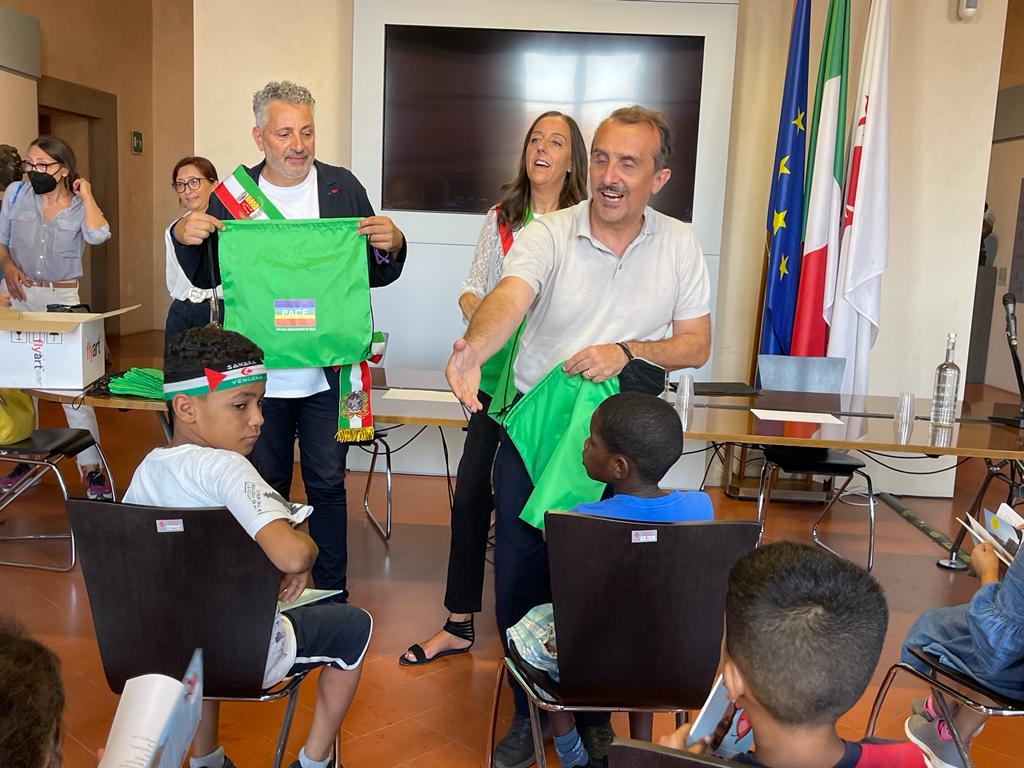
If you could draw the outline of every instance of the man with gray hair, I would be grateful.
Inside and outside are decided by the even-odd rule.
[[[526,317],[513,372],[517,391],[525,394],[560,362],[565,374],[600,382],[619,375],[630,360],[642,358],[668,370],[701,367],[708,358],[710,342],[710,286],[706,262],[691,226],[653,210],[647,203],[670,179],[671,128],[664,114],[635,105],[614,111],[597,129],[591,147],[589,173],[591,197],[573,207],[546,214],[521,231],[504,261],[502,279],[480,304],[463,338],[457,340],[445,372],[452,391],[469,410],[479,411],[480,365],[501,347]],[[496,615],[501,639],[532,607],[551,601],[547,551],[542,532],[519,517],[534,487],[517,447],[504,434],[494,462]],[[495,748],[495,764],[501,768],[525,768],[535,760],[525,695],[515,685],[516,713],[511,729]],[[577,717],[588,756],[603,759],[610,738],[608,717]]]
[[[331,368],[272,369],[268,376],[262,433],[250,457],[264,479],[285,498],[289,498],[293,471],[293,444],[298,436],[301,471],[308,499],[315,511],[309,520],[309,532],[321,551],[311,574],[317,588],[345,590],[347,564],[345,470],[347,447],[336,441],[339,407],[339,373]],[[387,286],[401,275],[407,252],[405,237],[389,217],[375,215],[364,188],[349,170],[315,160],[314,100],[309,90],[290,81],[271,82],[253,96],[254,127],[251,135],[265,160],[245,170],[283,216],[290,219],[361,217],[357,232],[367,237],[367,263],[370,287]],[[194,212],[182,217],[172,228],[176,254],[186,276],[199,288],[215,288],[220,282],[216,233],[224,229],[223,220],[233,218],[214,195],[206,213]],[[210,240],[213,263],[209,262],[205,240]]]

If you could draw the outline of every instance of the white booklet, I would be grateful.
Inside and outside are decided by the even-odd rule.
[[[99,768],[179,768],[184,760],[201,718],[203,685],[202,650],[197,648],[181,682],[161,674],[148,674],[133,678],[126,682],[108,737]]]
[[[278,603],[278,609],[283,612],[289,610],[305,605],[317,602],[332,596],[339,594],[345,590],[322,590],[310,588],[306,588],[295,600],[287,603],[281,602]]]
[[[719,674],[706,700],[690,730],[686,742],[687,747],[695,745],[706,737],[712,737],[708,749],[709,754],[727,759],[749,751],[753,743],[753,732],[744,710],[730,701],[724,683],[723,675]]]
[[[1012,563],[1013,557],[1004,546],[1002,542],[998,539],[987,529],[979,523],[972,517],[968,515],[965,519],[957,518],[958,522],[968,531],[977,543],[987,543],[991,545],[997,556],[1004,564],[1008,566]]]

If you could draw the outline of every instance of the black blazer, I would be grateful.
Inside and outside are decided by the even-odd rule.
[[[313,161],[316,168],[320,218],[365,217],[375,215],[364,188],[348,169]],[[191,283],[198,288],[205,289],[213,288],[221,283],[218,258],[218,233],[214,232],[209,238],[210,248],[206,244],[195,246],[180,244],[174,236],[172,228],[171,237],[179,264]],[[397,253],[390,254],[376,250],[367,243],[367,261],[370,287],[385,286],[395,281],[401,274],[407,254],[407,241]],[[211,194],[207,213],[223,221],[232,218],[219,200]],[[266,161],[245,170],[257,184]],[[212,251],[213,264],[207,255]]]

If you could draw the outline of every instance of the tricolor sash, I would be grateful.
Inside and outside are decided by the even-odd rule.
[[[339,420],[336,439],[343,443],[370,440],[374,435],[370,393],[370,362],[378,362],[383,354],[384,338],[380,332],[372,332],[367,358],[359,362],[330,366],[339,372]],[[232,174],[215,188],[214,193],[235,220],[284,220],[283,216],[249,175],[244,166],[239,165]],[[304,331],[315,330],[316,307],[298,306],[299,300],[283,300],[275,302],[273,323],[279,330]],[[225,280],[226,293],[229,281]]]

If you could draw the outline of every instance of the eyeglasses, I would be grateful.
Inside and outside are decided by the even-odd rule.
[[[21,168],[25,172],[35,171],[39,172],[50,173],[50,169],[61,166],[61,163],[56,161],[48,163],[44,162],[40,162],[34,163],[28,160],[24,160],[21,164]]]
[[[196,177],[192,177],[184,181],[173,181],[171,185],[177,193],[181,193],[185,191],[186,185],[191,190],[195,191],[199,189],[203,180],[214,182],[214,179]]]

